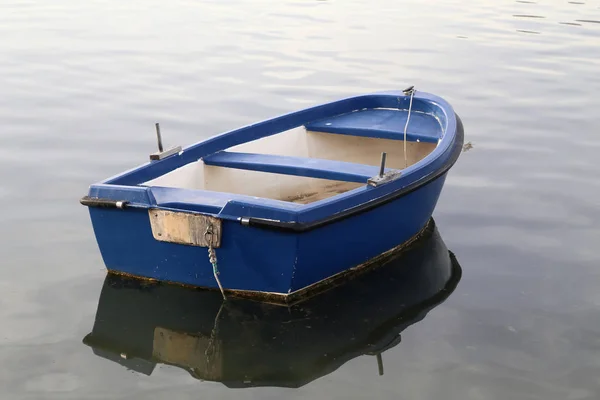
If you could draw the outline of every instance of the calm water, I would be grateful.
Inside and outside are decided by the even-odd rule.
[[[0,398],[9,399],[318,398],[495,399],[596,399],[600,397],[600,170],[597,153],[600,149],[600,1],[388,1],[161,1],[3,1],[0,5],[0,201],[0,236],[3,259],[0,269]],[[404,88],[410,85],[442,96],[451,102],[465,123],[466,139],[474,145],[452,169],[434,215],[444,244],[455,253],[463,271],[461,282],[447,300],[402,332],[402,342],[385,352],[385,375],[379,376],[374,356],[360,356],[298,389],[272,388],[230,389],[220,383],[199,381],[180,368],[158,365],[149,377],[97,356],[82,341],[94,325],[105,274],[85,207],[77,203],[89,184],[146,161],[155,148],[153,123],[160,121],[166,146],[186,145],[213,134],[310,105],[368,91]]]

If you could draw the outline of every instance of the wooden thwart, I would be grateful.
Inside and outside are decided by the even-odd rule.
[[[220,219],[200,214],[170,211],[158,209],[151,209],[148,211],[153,237],[157,240],[167,242],[204,247],[210,247],[219,248],[221,241],[221,233],[222,225]],[[206,235],[207,229],[210,225],[212,234]]]

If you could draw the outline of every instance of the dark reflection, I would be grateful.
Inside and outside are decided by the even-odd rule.
[[[461,269],[452,253],[448,251],[435,226],[431,224],[427,234],[397,258],[347,283],[297,305],[286,307],[236,299],[223,302],[219,292],[196,290],[177,286],[142,282],[132,279],[110,275],[105,279],[92,332],[84,338],[84,343],[92,347],[95,354],[113,361],[133,370],[149,375],[158,363],[174,365],[184,369],[197,379],[221,382],[228,387],[270,386],[299,387],[332,372],[351,359],[364,355],[373,356],[373,373],[384,374],[384,360],[381,353],[401,342],[400,333],[409,326],[423,319],[427,313],[450,295],[460,280]]]

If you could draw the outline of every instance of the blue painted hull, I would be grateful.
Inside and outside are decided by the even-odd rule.
[[[221,284],[226,288],[233,290],[287,294],[296,291],[366,262],[378,255],[406,242],[422,230],[432,214],[443,186],[445,174],[427,185],[405,196],[359,215],[306,232],[297,233],[268,230],[259,227],[245,226],[235,222],[225,221],[223,228],[223,242],[217,253]],[[147,212],[134,209],[126,210],[90,208],[91,217],[99,247],[108,270],[125,274],[207,288],[218,288],[205,248],[156,241],[152,234]]]
[[[263,156],[218,153],[224,149],[244,141],[242,133],[250,140],[274,134],[285,129],[331,115],[343,115],[340,124],[350,124],[346,106],[354,108],[375,103],[385,107],[388,101],[399,98],[397,93],[352,98],[334,107],[327,105],[306,110],[214,138],[193,146],[181,153],[127,172],[91,187],[88,196],[81,202],[88,206],[95,235],[104,261],[108,270],[118,273],[206,288],[218,289],[206,247],[159,241],[153,235],[149,214],[150,210],[160,209],[211,216],[219,219],[222,224],[219,246],[216,251],[220,280],[226,291],[242,294],[270,294],[281,300],[314,287],[354,269],[368,265],[374,258],[401,246],[416,236],[431,217],[443,187],[447,172],[457,159],[462,148],[463,136],[462,124],[449,105],[435,96],[424,94],[418,100],[423,112],[432,109],[445,128],[438,133],[439,144],[435,150],[423,160],[405,170],[400,178],[377,187],[366,186],[315,203],[301,206],[283,202],[239,196],[224,197],[222,193],[194,191],[156,187],[144,187],[140,183],[202,157],[213,163],[226,162],[237,168],[281,169],[281,173],[313,176],[328,179],[362,180],[370,166],[346,164],[337,171],[331,171],[335,166],[329,161],[311,168],[295,168],[296,159],[270,159],[268,163],[255,162]],[[393,129],[364,129],[364,117],[353,134],[389,136],[394,134]],[[414,133],[414,140],[432,140],[430,131]],[[326,123],[328,129],[336,129],[335,124]],[[209,159],[214,154],[224,154],[219,158]]]

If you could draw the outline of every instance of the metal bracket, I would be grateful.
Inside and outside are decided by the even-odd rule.
[[[382,184],[387,183],[396,179],[400,177],[401,175],[401,171],[395,170],[393,170],[382,175],[378,175],[370,178],[368,180],[368,185],[375,187]]]
[[[160,160],[172,155],[178,153],[182,150],[182,146],[177,146],[175,147],[161,152],[161,151],[150,154],[150,160]]]
[[[163,149],[162,139],[160,129],[159,123],[155,123],[157,137],[158,151],[154,153],[150,154],[150,160],[160,160],[180,152],[183,148],[181,146],[177,146],[172,148],[165,151]]]
[[[384,173],[385,169],[386,155],[387,155],[384,151],[381,156],[380,170],[378,175],[374,177],[368,178],[368,185],[376,187],[377,186],[395,179],[401,175],[401,171],[394,170]]]

